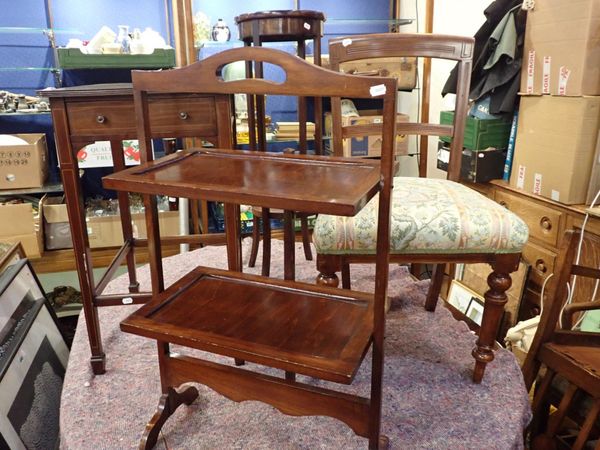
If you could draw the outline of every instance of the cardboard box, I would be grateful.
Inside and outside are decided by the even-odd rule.
[[[44,233],[44,242],[46,250],[52,250],[72,248],[73,247],[66,205],[63,197],[44,197],[40,203],[40,215],[42,218],[42,225]]]
[[[34,133],[36,134],[15,134],[15,136],[26,141],[28,144],[18,145],[0,145],[0,189],[9,189],[32,188],[39,187],[43,185],[47,177],[48,171],[48,158],[45,134]]]
[[[370,136],[347,139],[343,139],[343,157],[381,157],[381,150],[382,140],[381,136]],[[383,116],[374,111],[359,111],[360,117],[342,117],[342,127],[378,123],[382,123]],[[408,135],[397,135],[396,140],[395,155],[408,155]],[[328,136],[332,136],[332,121],[330,113],[325,113],[325,131]],[[397,113],[397,122],[409,122],[409,116],[401,113]]]
[[[599,163],[596,153],[596,144],[598,136],[600,115],[600,97],[525,96],[521,98],[516,141],[510,185],[527,192],[540,195],[565,204],[585,204],[589,191],[595,194],[600,186],[599,180],[590,184],[592,168]]]
[[[38,221],[34,215],[33,209],[31,203],[24,203],[22,204],[14,204],[0,205],[0,217],[7,218],[11,220],[0,220],[0,241],[11,243],[21,242],[24,250],[28,258],[40,258],[43,245],[38,225]]]
[[[545,94],[575,96],[588,95],[600,95],[600,2],[596,0],[544,0],[536,2],[534,8],[528,12],[525,36],[521,81],[521,92],[529,94]]]
[[[62,203],[61,197],[54,197],[46,200],[41,207],[44,219],[45,243],[47,249],[72,248],[72,241],[66,205]],[[123,240],[120,216],[95,216],[86,218],[87,230],[90,248],[122,246]],[[159,220],[160,232],[162,236],[172,236],[179,235],[179,215],[178,211],[159,212]],[[145,218],[143,213],[132,214],[133,235],[137,238],[146,238]]]

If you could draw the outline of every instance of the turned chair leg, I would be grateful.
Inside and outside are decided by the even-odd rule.
[[[333,255],[317,254],[317,270],[319,273],[316,279],[316,284],[336,287],[339,285],[339,279],[337,276],[336,272],[340,271],[343,263],[342,260],[342,255]]]
[[[260,238],[260,220],[255,214],[253,217],[252,244],[248,265],[248,267],[255,267],[257,257]]]
[[[487,279],[489,290],[484,294],[485,304],[478,338],[476,342],[476,347],[473,349],[472,354],[476,361],[473,376],[473,381],[480,384],[485,371],[486,365],[494,359],[494,352],[495,340],[507,300],[506,291],[510,288],[512,281],[509,274],[517,270],[520,258],[520,254],[504,254],[502,255],[496,255],[496,259],[491,265],[493,270]]]

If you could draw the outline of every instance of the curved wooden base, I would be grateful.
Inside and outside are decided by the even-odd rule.
[[[144,433],[140,442],[139,449],[142,450],[151,449],[156,445],[160,431],[165,422],[175,411],[183,403],[189,405],[198,397],[199,393],[195,387],[190,386],[179,392],[172,387],[168,387],[168,392],[161,396],[156,412],[146,426]]]

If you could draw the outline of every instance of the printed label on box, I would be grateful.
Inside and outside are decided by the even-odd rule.
[[[526,167],[522,165],[519,165],[517,179],[517,188],[519,189],[523,189],[524,187],[524,183],[525,177]]]
[[[537,172],[534,176],[534,178],[533,193],[537,195],[541,195],[542,183],[542,174],[538,173]]]
[[[558,95],[566,95],[567,82],[571,72],[566,66],[561,66],[559,70],[558,92]]]
[[[113,167],[112,155],[109,141],[97,141],[94,143],[86,146],[78,151],[77,156],[78,163],[80,168]],[[123,150],[126,166],[140,165],[140,153],[138,140],[128,140],[123,142]]]
[[[531,94],[534,92],[534,83],[535,61],[535,50],[530,50],[528,55],[527,72],[527,82],[526,93]]]
[[[543,67],[542,90],[542,94],[550,94],[550,85],[551,63],[551,56],[544,56],[543,61]]]

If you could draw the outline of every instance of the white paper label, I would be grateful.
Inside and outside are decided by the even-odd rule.
[[[443,163],[449,164],[450,151],[443,149],[439,149],[437,155],[437,159]]]
[[[567,82],[571,72],[567,67],[563,66],[561,66],[559,70],[558,91],[558,95],[566,95]]]
[[[524,188],[524,184],[526,168],[525,166],[520,165],[518,169],[517,179],[517,183],[516,184],[518,189],[522,189]]]
[[[303,26],[306,30],[310,30],[311,29],[311,25],[305,22],[303,25]]]
[[[378,85],[372,86],[370,88],[370,95],[373,97],[383,95],[386,93],[386,87],[383,83]]]
[[[92,233],[93,231],[91,227],[87,227],[87,234],[90,235],[94,233]]]
[[[348,38],[344,38],[346,39],[343,39],[342,43],[343,47],[346,47],[352,44],[352,39]]]
[[[560,195],[559,191],[553,190],[551,190],[551,199],[558,202],[560,201]]]
[[[535,61],[535,50],[530,50],[528,55],[527,72],[527,76],[526,93],[531,95],[534,91],[534,83]]]
[[[537,195],[541,195],[542,183],[542,174],[536,173],[535,173],[534,178],[533,193]]]
[[[551,56],[544,56],[543,61],[543,67],[542,90],[542,94],[550,94],[550,85],[551,63]]]
[[[127,304],[131,304],[133,303],[133,299],[130,297],[124,297],[122,300],[122,304],[127,305]]]
[[[533,10],[535,5],[535,1],[533,0],[524,0],[521,9],[524,10]]]

